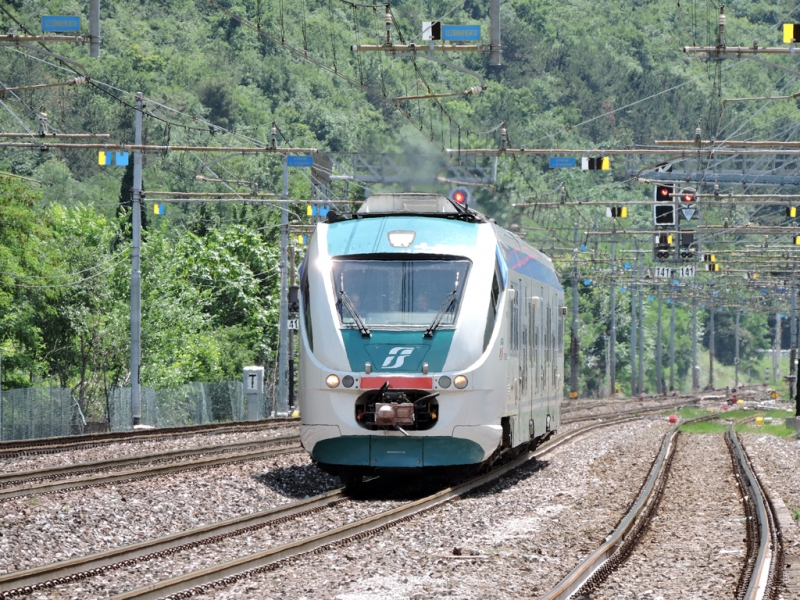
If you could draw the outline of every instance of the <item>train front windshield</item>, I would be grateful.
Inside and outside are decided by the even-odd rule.
[[[343,326],[357,326],[356,318],[346,306],[347,298],[368,327],[397,327],[420,328],[428,327],[442,310],[440,325],[445,327],[454,325],[471,262],[465,259],[430,259],[400,260],[354,259],[342,258],[333,260],[334,289],[339,315]]]

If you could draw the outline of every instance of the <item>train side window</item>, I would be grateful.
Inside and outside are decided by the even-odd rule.
[[[533,353],[534,375],[534,388],[537,392],[539,388],[539,377],[536,376],[539,365],[539,336],[538,325],[536,319],[536,303],[531,303],[530,311],[531,327],[533,342]]]
[[[498,269],[495,269],[490,295],[490,299],[483,342],[483,350],[485,351],[490,341],[496,320],[498,309],[498,304],[501,286],[500,283],[500,274]]]
[[[557,355],[559,356],[563,353],[564,339],[564,317],[561,310],[559,308],[558,313],[557,336]]]
[[[308,268],[307,267],[302,269],[301,288],[301,309],[309,345],[309,349],[313,352],[313,342],[312,325],[310,301],[309,287]]]

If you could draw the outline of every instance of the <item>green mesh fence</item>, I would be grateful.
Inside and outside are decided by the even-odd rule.
[[[69,389],[50,387],[33,387],[2,391],[0,398],[0,440],[17,440],[82,434],[85,422],[78,406]]]
[[[141,388],[141,424],[154,427],[169,427],[227,421],[241,421],[247,418],[247,408],[241,380],[209,383],[190,383],[171,388],[156,390],[146,387]],[[110,388],[109,393],[109,423],[112,431],[132,430],[131,393],[130,387],[125,388]],[[274,412],[274,388],[271,384],[265,386],[265,392],[260,403],[259,418],[264,418]]]

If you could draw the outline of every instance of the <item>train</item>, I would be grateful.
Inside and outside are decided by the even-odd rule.
[[[316,227],[300,269],[298,398],[301,417],[300,433],[302,445],[319,467],[351,484],[365,477],[384,473],[464,476],[534,446],[557,431],[561,417],[565,306],[563,289],[551,259],[488,217],[439,193],[387,193],[371,195],[353,214],[330,213]]]

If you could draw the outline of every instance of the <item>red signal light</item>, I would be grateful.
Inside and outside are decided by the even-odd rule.
[[[691,194],[685,194],[683,198],[684,202],[693,202],[694,200],[694,196]]]
[[[667,198],[669,197],[670,193],[670,192],[669,188],[665,187],[659,187],[659,192],[660,196]]]
[[[462,204],[466,201],[467,197],[466,193],[462,190],[458,190],[453,193],[453,200],[458,203]]]

